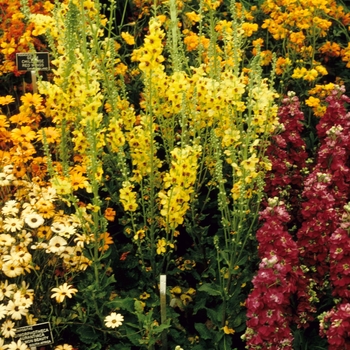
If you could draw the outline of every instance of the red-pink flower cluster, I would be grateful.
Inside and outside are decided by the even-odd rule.
[[[266,191],[268,196],[276,196],[260,214],[260,219],[265,221],[257,233],[261,263],[256,276],[253,280],[253,289],[247,300],[247,330],[244,336],[249,349],[292,349],[292,335],[291,326],[307,327],[309,322],[315,318],[318,298],[325,295],[327,288],[332,287],[332,296],[338,299],[338,304],[331,310],[321,316],[320,335],[327,337],[331,350],[350,349],[350,205],[345,204],[350,200],[350,114],[346,110],[346,104],[350,103],[350,98],[344,95],[344,87],[338,87],[326,99],[328,106],[326,112],[317,126],[319,149],[315,158],[314,167],[307,177],[303,175],[309,172],[305,144],[301,136],[303,115],[300,111],[298,99],[293,95],[285,98],[279,111],[280,121],[285,125],[285,130],[273,139],[268,155],[272,163],[272,170],[266,181]],[[295,236],[290,235],[288,228],[293,226],[298,228]],[[296,306],[291,304],[290,299],[296,300]],[[279,202],[281,197],[286,204]]]
[[[320,335],[326,335],[329,345],[329,349],[334,350],[350,350],[350,303],[343,303],[329,311],[320,316]]]
[[[330,279],[332,286],[332,295],[337,298],[342,298],[342,301],[350,302],[350,239],[349,235],[350,231],[350,205],[348,204],[344,206],[345,211],[343,214],[340,226],[337,228],[331,236],[329,241],[330,253]]]
[[[298,98],[292,91],[283,100],[278,112],[279,121],[283,127],[283,131],[273,137],[270,145],[267,150],[268,157],[272,164],[272,170],[267,175],[266,180],[265,191],[268,197],[273,197],[278,196],[288,202],[289,213],[295,221],[298,215],[300,196],[303,186],[304,173],[308,166],[306,161],[308,157],[305,142],[301,136],[303,129],[304,114],[300,109],[300,103]]]
[[[290,303],[290,299],[293,294],[297,292],[297,281],[303,278],[303,273],[299,267],[298,250],[297,246],[285,227],[290,220],[290,216],[287,212],[285,205],[276,198],[269,200],[268,205],[260,214],[260,219],[265,221],[257,233],[257,239],[259,242],[259,255],[261,259],[258,272],[252,281],[254,287],[246,302],[248,322],[245,337],[249,349],[286,349],[284,350],[292,349],[292,343],[293,339],[290,324],[293,318]]]
[[[322,290],[324,280],[329,271],[329,265],[328,261],[330,237],[339,228],[341,214],[348,199],[350,176],[350,170],[347,165],[350,154],[350,118],[344,106],[344,102],[350,101],[348,97],[343,95],[340,89],[334,91],[332,95],[327,97],[328,107],[326,113],[317,126],[318,135],[320,140],[320,147],[317,156],[317,163],[305,182],[305,187],[303,193],[305,200],[302,204],[301,214],[303,219],[302,226],[297,234],[301,260],[310,270],[310,276]]]

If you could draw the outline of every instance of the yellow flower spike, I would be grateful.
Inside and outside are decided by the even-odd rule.
[[[123,184],[123,188],[121,188],[119,192],[120,194],[120,200],[123,206],[125,211],[129,211],[133,212],[137,210],[138,206],[138,205],[136,201],[136,194],[137,193],[133,192],[133,186],[129,183],[131,182],[124,182]]]

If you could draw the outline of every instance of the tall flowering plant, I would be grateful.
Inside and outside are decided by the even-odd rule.
[[[284,318],[280,318],[279,330],[284,325],[288,325],[290,333],[283,339],[288,339],[288,347],[297,346],[300,342],[300,328],[306,328],[315,323],[317,316],[320,320],[320,336],[326,336],[330,346],[340,348],[346,346],[348,333],[339,326],[344,323],[345,327],[348,317],[346,312],[347,294],[346,273],[347,265],[343,247],[347,245],[347,240],[344,229],[346,225],[346,210],[348,178],[347,155],[347,140],[348,114],[345,108],[348,98],[344,94],[344,88],[335,86],[333,92],[325,99],[327,103],[327,110],[317,127],[320,145],[314,165],[309,174],[306,168],[298,169],[304,173],[303,189],[297,197],[284,197],[292,191],[285,192],[286,184],[282,184],[275,188],[266,187],[283,198],[290,199],[291,203],[287,207],[294,216],[292,225],[286,225],[287,219],[283,225],[293,233],[294,241],[289,242],[289,247],[296,247],[295,253],[297,257],[294,271],[299,271],[301,276],[292,284],[295,288],[286,303],[286,310],[290,312],[283,311]],[[248,328],[245,336],[250,347],[263,345],[267,348],[281,345],[281,340],[273,332],[266,335],[265,328],[271,323],[265,320],[261,325],[253,320],[260,318],[258,308],[269,304],[265,302],[254,304],[255,296],[260,287],[258,283],[260,275],[265,273],[265,266],[263,262],[259,267],[258,273],[253,282],[254,288],[247,300],[248,314]],[[320,308],[328,302],[332,309],[320,315]],[[276,286],[282,288],[283,284],[277,273]],[[262,246],[264,241],[259,235],[265,224],[259,229],[257,237]],[[273,158],[281,152],[271,148]],[[281,306],[274,306],[271,312],[279,312]],[[293,180],[294,171],[299,171],[295,167],[287,184]],[[278,242],[275,238],[271,249],[278,247]],[[277,174],[281,166],[277,162],[275,168]],[[269,181],[277,181],[272,173]],[[305,156],[301,165],[307,165]],[[272,282],[267,288],[275,288]],[[292,139],[297,140],[298,136],[294,134]],[[300,203],[300,194],[304,200]],[[286,146],[280,141],[278,145]],[[269,200],[267,209],[271,206]],[[260,215],[265,218],[263,211]],[[289,257],[293,257],[292,250]],[[268,248],[263,248],[265,253]]]
[[[259,255],[261,259],[259,266],[258,274],[253,279],[253,289],[246,302],[248,313],[247,329],[244,336],[249,349],[272,349],[278,348],[293,349],[293,336],[292,332],[293,310],[290,304],[291,297],[298,291],[298,279],[305,279],[303,272],[299,265],[298,248],[296,243],[286,229],[289,221],[290,217],[283,202],[280,202],[277,197],[269,199],[266,209],[260,213],[260,217],[264,222],[257,232],[257,238],[259,242]]]

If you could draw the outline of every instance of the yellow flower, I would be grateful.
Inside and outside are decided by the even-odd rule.
[[[173,287],[170,291],[170,293],[175,294],[181,294],[182,292],[182,290],[180,286],[177,286]]]
[[[250,23],[246,22],[242,24],[242,27],[241,27],[247,37],[253,36],[251,35],[258,30],[258,24],[254,23]]]
[[[321,102],[319,98],[316,98],[312,96],[311,96],[306,100],[305,101],[305,102],[308,106],[313,107],[317,107]]]
[[[15,100],[11,95],[7,95],[5,96],[0,96],[0,105],[7,105],[14,102]]]
[[[294,69],[293,72],[292,78],[299,79],[303,78],[307,72],[307,69],[305,67],[299,68],[298,67]]]
[[[314,68],[312,69],[307,71],[303,78],[304,80],[308,81],[312,81],[316,80],[316,79],[318,76],[318,71]]]
[[[326,56],[327,57],[339,57],[341,52],[341,48],[340,47],[337,43],[328,41],[317,50]],[[327,59],[328,61],[328,58]]]
[[[129,45],[133,45],[135,44],[135,40],[134,37],[127,32],[122,32],[121,35],[124,41]]]
[[[253,153],[253,155],[249,158],[241,162],[241,166],[247,171],[250,172],[254,172],[257,164],[259,162],[259,158],[257,158],[255,153]]]
[[[139,230],[138,230],[134,236],[134,240],[142,240],[145,236],[145,230],[141,229]]]
[[[145,300],[149,298],[150,296],[151,295],[146,292],[143,292],[140,296],[139,298],[143,300]]]
[[[276,62],[276,74],[278,75],[282,75],[289,66],[291,66],[292,61],[288,58],[279,57]]]
[[[23,105],[28,106],[32,106],[37,107],[41,105],[43,100],[43,99],[39,94],[35,93],[34,94],[30,93],[27,93],[21,97],[21,102],[22,100]]]
[[[106,232],[101,234],[98,240],[101,244],[102,242],[102,246],[99,247],[99,251],[100,251],[104,252],[108,250],[109,246],[110,245],[114,243],[113,239],[108,232]]]
[[[319,74],[323,75],[327,75],[328,74],[327,70],[324,66],[320,65],[316,65],[318,66],[315,66],[315,68]]]
[[[163,238],[161,239],[159,239],[157,243],[157,254],[160,255],[164,253],[166,253],[166,246],[167,244],[165,239]]]
[[[235,332],[235,330],[231,328],[230,328],[226,325],[221,329],[223,330],[225,334],[234,334]]]
[[[188,18],[189,18],[192,23],[199,22],[201,18],[201,16],[193,11],[191,12],[189,12],[185,13]]]
[[[63,195],[64,194],[70,194],[72,191],[72,184],[70,180],[64,178],[54,177],[55,178],[51,179],[52,187],[56,190],[57,194]]]
[[[128,66],[123,63],[118,63],[116,67],[115,68],[115,75],[123,75],[127,72],[128,68]]]
[[[29,142],[34,139],[36,138],[36,133],[32,130],[30,126],[23,126],[19,128],[14,128],[11,132],[11,136],[13,141],[17,143],[24,142]]]

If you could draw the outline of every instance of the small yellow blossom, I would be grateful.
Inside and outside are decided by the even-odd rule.
[[[127,32],[123,32],[122,31],[121,36],[125,42],[129,45],[133,45],[135,44],[135,40],[133,36]]]
[[[157,250],[156,250],[158,255],[160,255],[164,253],[166,253],[166,246],[167,244],[165,239],[163,238],[161,239],[159,239],[157,243]]]
[[[190,20],[193,24],[200,21],[201,17],[201,16],[193,11],[191,12],[184,13],[186,14],[186,15]]]

